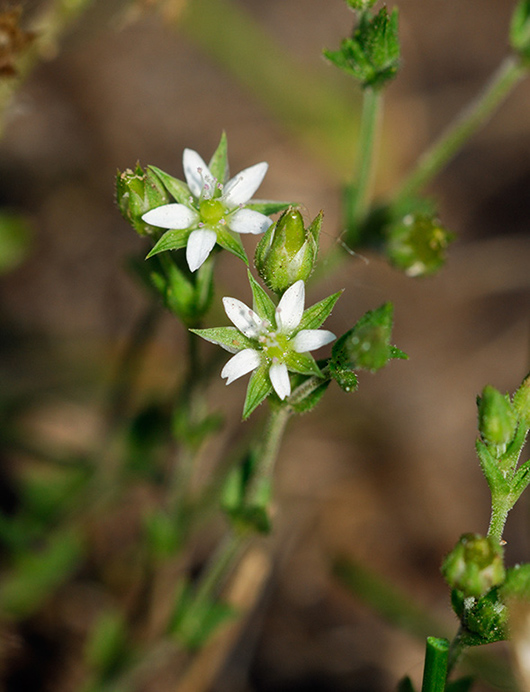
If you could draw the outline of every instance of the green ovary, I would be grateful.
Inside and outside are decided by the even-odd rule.
[[[266,336],[263,342],[263,350],[268,358],[282,362],[290,349],[288,345],[289,338],[285,335],[272,332]]]
[[[219,200],[209,199],[211,200],[204,200],[200,203],[199,212],[202,222],[210,226],[218,224],[223,218],[225,214],[225,210],[222,204]]]

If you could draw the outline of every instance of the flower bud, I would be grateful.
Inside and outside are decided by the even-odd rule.
[[[498,446],[505,445],[511,441],[515,433],[517,424],[515,413],[509,400],[503,394],[493,387],[488,385],[484,389],[481,397],[478,398],[478,407],[479,429],[481,435],[486,444]]]
[[[170,198],[162,183],[149,168],[145,173],[138,163],[134,171],[128,169],[123,172],[118,172],[116,182],[116,198],[121,214],[133,227],[139,235],[150,235],[152,228],[141,219],[142,215],[151,209],[169,202]]]
[[[449,586],[463,593],[465,597],[480,598],[492,588],[504,582],[505,574],[503,559],[503,550],[499,543],[488,537],[470,533],[462,535],[455,547],[446,557],[442,566],[442,573]]]
[[[409,276],[414,277],[431,275],[438,271],[445,262],[446,249],[453,238],[452,234],[443,228],[432,215],[421,213],[410,213],[389,228],[387,251],[390,261]]]
[[[283,213],[277,222],[267,230],[257,246],[255,256],[255,265],[261,277],[269,288],[278,294],[282,294],[293,284],[299,280],[306,281],[312,272],[318,251],[318,240],[322,222],[322,211],[313,221],[309,228],[305,229],[302,217],[298,210],[290,208]]]
[[[526,428],[530,428],[530,373],[523,381],[522,383],[515,393],[513,399],[513,407],[517,415],[521,422]]]

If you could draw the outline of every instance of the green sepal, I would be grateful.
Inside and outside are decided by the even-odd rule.
[[[526,61],[530,61],[530,0],[520,0],[513,13],[510,28],[510,42],[513,49]]]
[[[530,483],[530,460],[522,465],[517,471],[511,483],[511,493],[514,505],[522,493],[528,486]]]
[[[243,420],[246,420],[251,414],[264,400],[271,392],[273,388],[268,373],[269,365],[265,362],[253,372],[248,385],[243,412]]]
[[[353,9],[359,11],[364,11],[371,8],[375,4],[376,0],[346,0],[346,3]]]
[[[166,173],[155,166],[148,166],[148,171],[156,176],[162,183],[167,192],[179,203],[189,206],[189,201],[192,196],[190,189],[186,183]],[[160,203],[154,205],[150,208],[153,208],[160,205]]]
[[[243,261],[248,266],[249,262],[239,235],[235,236],[224,226],[219,225],[216,227],[217,239],[217,243],[224,249],[230,252]]]
[[[504,601],[509,601],[513,599],[518,600],[523,600],[527,602],[530,598],[530,563],[516,565],[507,570],[506,578],[500,589],[501,596]]]
[[[306,396],[302,399],[297,399],[295,396],[288,400],[290,407],[298,413],[305,413],[311,411],[319,402],[329,385],[331,380],[329,378],[324,380]],[[302,385],[306,378],[295,373],[292,377],[292,383],[293,393],[295,392],[298,386]]]
[[[166,204],[170,201],[170,197],[162,182],[153,171],[148,169],[145,173],[138,163],[134,171],[128,169],[123,172],[118,171],[116,181],[116,200],[122,216],[130,223],[139,235],[143,236],[155,234],[158,238],[159,229],[151,226],[142,219],[143,214],[152,209]]]
[[[516,391],[513,397],[513,407],[520,422],[526,429],[530,428],[530,374],[525,377],[522,383]]]
[[[336,369],[336,368],[332,370],[333,378],[344,392],[348,393],[355,392],[358,388],[358,378],[355,372],[351,370],[343,369]]]
[[[166,231],[147,255],[146,258],[147,259],[161,252],[166,251],[180,249],[186,246],[191,229],[179,229],[177,230],[170,230]]]
[[[526,440],[527,432],[526,428],[523,426],[518,426],[513,437],[507,446],[505,450],[500,456],[498,462],[501,469],[513,473],[518,463],[521,452]]]
[[[201,648],[217,628],[224,622],[235,617],[236,613],[235,609],[228,604],[210,599],[196,599],[193,587],[187,584],[182,584],[177,588],[175,607],[168,626],[168,633],[173,636],[188,649],[193,651]]]
[[[505,495],[510,492],[510,484],[505,478],[499,466],[498,461],[487,446],[481,439],[477,439],[475,444],[477,453],[482,471],[487,481],[492,493]]]
[[[477,398],[478,416],[479,430],[482,438],[486,444],[504,448],[512,440],[516,432],[517,420],[508,396],[504,395],[492,386],[488,385],[483,389],[481,396]]]
[[[358,79],[363,87],[381,88],[385,84],[396,76],[400,60],[400,49],[398,33],[398,12],[395,8],[389,17],[385,6],[374,17],[367,11],[361,15],[359,25],[353,33],[353,37],[343,40],[339,50],[335,51],[324,50],[324,54],[335,66]]]
[[[260,318],[268,320],[271,325],[275,325],[275,312],[276,306],[266,292],[255,279],[249,271],[248,276],[253,296],[253,308]]]
[[[229,352],[234,354],[244,349],[255,349],[256,345],[254,341],[251,340],[234,327],[220,327],[201,329],[190,329],[191,332],[210,342],[220,346]]]
[[[461,621],[465,628],[461,638],[465,646],[473,646],[487,644],[505,640],[508,635],[507,628],[508,622],[508,610],[500,597],[500,590],[498,586],[489,591],[482,598],[475,600],[468,606],[464,600],[464,612]]]
[[[257,211],[267,216],[283,211],[291,207],[296,207],[297,205],[289,202],[266,200],[258,200],[245,203],[245,208],[255,211]]]
[[[223,131],[219,144],[208,165],[210,171],[216,180],[223,184],[228,180],[229,176],[227,141],[226,133]]]
[[[332,376],[336,379],[344,371],[363,369],[374,372],[382,368],[392,359],[396,357],[395,352],[389,343],[393,322],[393,307],[391,303],[387,303],[375,310],[369,311],[357,322],[355,326],[337,340],[332,349],[332,356],[329,363]],[[399,351],[398,357],[404,357],[403,351]]]
[[[308,353],[299,353],[291,351],[285,356],[285,363],[289,371],[304,375],[314,375],[318,377],[324,377],[314,358]]]
[[[330,315],[338,299],[341,295],[343,291],[342,290],[316,303],[305,310],[296,331],[298,332],[307,329],[318,329]]]

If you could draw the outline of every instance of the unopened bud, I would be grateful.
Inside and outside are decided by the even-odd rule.
[[[498,446],[505,445],[511,441],[515,433],[517,424],[515,413],[510,402],[506,396],[493,387],[488,385],[484,389],[481,397],[478,398],[478,407],[479,429],[481,435],[486,444]]]
[[[470,533],[462,536],[452,551],[447,555],[442,566],[442,573],[449,586],[463,593],[465,597],[480,598],[492,588],[502,583],[505,577],[503,558],[503,550],[499,543],[488,537]]]
[[[168,203],[170,199],[169,195],[161,181],[149,168],[145,173],[138,163],[134,171],[128,169],[123,172],[118,172],[116,183],[116,198],[121,214],[133,227],[139,235],[149,235],[152,228],[141,219],[142,215],[153,208]]]
[[[318,251],[318,241],[322,220],[322,211],[306,230],[300,211],[290,208],[283,213],[277,222],[268,229],[257,246],[255,256],[255,264],[258,272],[268,287],[278,294],[283,294],[287,288],[299,280],[306,281],[312,272]]]

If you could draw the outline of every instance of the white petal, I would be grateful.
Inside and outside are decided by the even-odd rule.
[[[303,315],[305,298],[305,288],[303,280],[298,280],[285,291],[275,311],[276,323],[278,329],[281,333],[290,334],[299,324]]]
[[[227,385],[240,377],[257,368],[261,362],[261,358],[258,352],[252,349],[244,349],[232,357],[225,365],[221,373],[221,378],[227,378]]]
[[[199,198],[206,184],[212,186],[215,181],[207,165],[202,158],[196,151],[186,148],[183,153],[183,164],[184,172],[188,186],[194,197]],[[209,197],[212,195],[205,195]]]
[[[223,303],[226,314],[239,331],[249,338],[257,338],[263,332],[264,328],[263,322],[259,316],[250,308],[241,301],[237,299],[229,297],[223,297]]]
[[[238,233],[243,234],[247,233],[252,234],[260,234],[265,232],[273,223],[270,218],[256,211],[248,209],[240,209],[228,218],[228,225],[231,230]]]
[[[147,223],[159,227],[169,229],[185,229],[193,225],[199,218],[197,213],[193,210],[182,204],[176,203],[172,203],[155,208],[145,213],[141,218]]]
[[[309,330],[302,330],[296,335],[292,342],[294,350],[299,353],[302,353],[315,350],[333,341],[336,337],[331,331],[320,329],[313,329]]]
[[[273,387],[280,399],[284,399],[291,394],[291,387],[287,368],[284,363],[273,363],[269,370],[269,376]]]
[[[243,204],[250,200],[255,192],[259,187],[268,169],[268,163],[262,162],[243,170],[235,176],[225,185],[222,197],[224,202],[230,207],[234,207],[240,204]]]
[[[217,239],[216,232],[206,229],[193,230],[189,237],[186,249],[186,257],[190,271],[194,272],[202,265],[209,255],[215,244]]]

